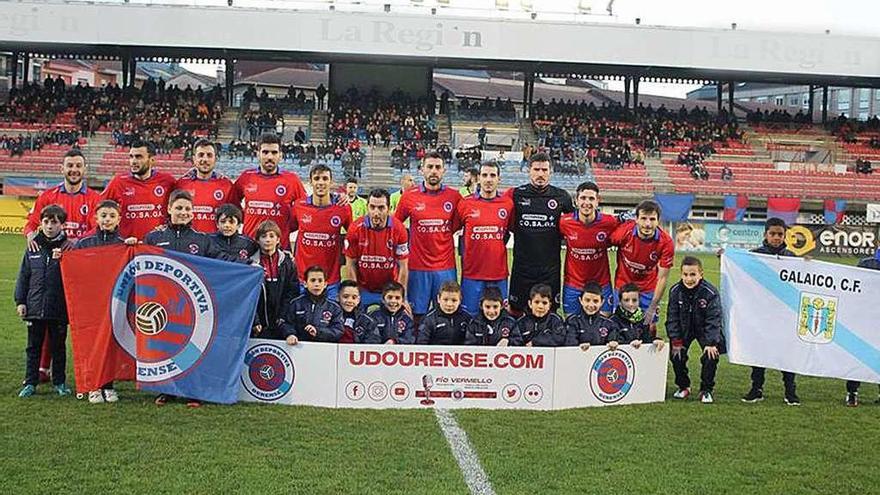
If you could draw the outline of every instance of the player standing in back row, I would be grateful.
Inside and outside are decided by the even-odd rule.
[[[193,197],[193,213],[192,228],[196,231],[209,234],[217,232],[217,224],[216,211],[218,207],[226,203],[239,204],[241,199],[233,195],[233,182],[225,176],[215,171],[217,155],[215,144],[206,139],[199,139],[193,146],[193,167],[177,180],[175,189],[186,190]]]
[[[405,192],[402,196],[394,215],[400,222],[410,219],[410,246],[408,292],[416,325],[429,310],[429,306],[444,282],[457,279],[453,233],[459,229],[459,222],[456,212],[461,196],[455,189],[448,187],[442,183],[446,171],[444,160],[438,152],[430,152],[423,160],[421,169],[424,180],[422,184]]]
[[[571,196],[565,190],[551,185],[550,180],[552,168],[549,156],[545,153],[535,153],[529,158],[529,183],[507,191],[512,197],[514,204],[514,220],[511,224],[511,229],[514,234],[513,263],[510,287],[510,311],[517,316],[522,315],[526,308],[531,287],[540,282],[549,285],[553,292],[553,312],[559,307],[559,300],[561,261],[560,256],[562,236],[557,228],[562,214],[574,211]]]

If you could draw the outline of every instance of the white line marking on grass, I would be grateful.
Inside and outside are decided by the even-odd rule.
[[[459,425],[451,411],[439,408],[434,410],[439,424],[458,464],[465,480],[472,494],[487,495],[494,495],[495,493],[486,473],[482,467],[477,455],[468,438],[467,434]]]

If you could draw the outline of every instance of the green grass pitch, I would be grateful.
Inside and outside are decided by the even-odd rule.
[[[0,235],[0,298],[7,306],[0,314],[3,337],[0,341],[0,475],[4,493],[350,493],[451,494],[468,493],[464,480],[431,411],[364,411],[244,404],[188,410],[182,403],[155,408],[151,396],[135,391],[129,383],[120,385],[121,402],[99,405],[50,395],[48,386],[38,387],[38,395],[28,400],[17,399],[24,366],[25,330],[14,312],[12,293],[23,247],[21,237]],[[748,387],[748,369],[722,361],[717,377],[716,404],[708,406],[695,401],[549,412],[456,410],[457,421],[466,430],[497,493],[639,493],[702,494],[877,493],[880,486],[877,447],[880,443],[880,406],[874,404],[877,386],[862,386],[863,407],[845,409],[843,381],[802,377],[798,380],[801,408],[784,406],[780,373],[768,371],[765,402],[753,405],[740,404],[739,397]],[[718,261],[712,256],[702,256],[709,280],[718,283]],[[691,377],[699,377],[698,349],[691,349]],[[671,368],[668,394],[673,391]],[[72,363],[67,363],[72,382]]]

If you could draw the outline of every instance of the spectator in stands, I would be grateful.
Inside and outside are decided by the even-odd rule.
[[[729,166],[725,165],[722,170],[721,175],[722,182],[723,181],[732,181],[734,177],[732,169]]]
[[[487,131],[485,123],[484,123],[478,131],[478,136],[479,144],[481,148],[485,148],[486,142]]]
[[[324,99],[327,95],[327,90],[321,82],[315,91],[317,107],[318,110],[324,110]]]

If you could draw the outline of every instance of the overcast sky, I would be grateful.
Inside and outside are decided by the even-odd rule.
[[[617,0],[613,0],[613,16],[597,20],[632,24],[636,18],[640,18],[642,24],[723,28],[729,28],[732,22],[737,22],[737,29],[785,31],[822,34],[828,28],[835,34],[843,34],[880,37],[880,0]],[[577,12],[580,4],[590,6],[593,14],[607,15],[608,0],[507,0],[510,10],[519,10],[523,3],[532,4],[536,12]],[[641,93],[681,97],[698,86],[669,84],[642,83],[639,88]],[[496,0],[451,0],[452,6],[469,5],[494,6]],[[183,64],[190,70],[211,75],[216,75],[216,67],[211,65]],[[376,4],[391,3],[396,5],[408,2],[404,0],[363,0],[359,3]],[[613,81],[608,83],[611,89],[621,90],[624,83]],[[422,0],[421,4],[426,7],[437,3],[431,0]],[[337,3],[354,3],[349,0],[338,0]]]

